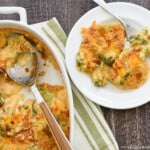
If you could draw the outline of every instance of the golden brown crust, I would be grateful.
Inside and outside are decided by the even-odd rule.
[[[123,27],[119,24],[102,24],[98,25],[95,20],[89,28],[82,28],[81,31],[82,37],[82,41],[78,52],[76,58],[77,67],[79,71],[85,72],[90,75],[93,82],[96,86],[105,86],[108,82],[108,81],[112,83],[118,87],[124,89],[134,89],[139,87],[145,83],[149,76],[149,65],[145,58],[149,53],[149,49],[148,31],[141,31],[142,35],[135,35],[131,40],[131,47],[128,49],[124,49],[125,35]]]

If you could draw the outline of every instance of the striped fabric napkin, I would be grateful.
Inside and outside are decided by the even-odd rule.
[[[79,92],[75,86],[71,82],[72,86],[73,96],[74,102],[75,122],[73,142],[73,149],[76,150],[117,150],[119,149],[116,141],[112,133],[105,120],[102,112],[99,106],[90,101],[83,95]],[[56,19],[57,18],[52,18],[52,19],[46,22],[38,24],[33,25],[33,27],[35,26],[39,28],[56,47],[57,49],[61,54],[63,59],[64,59],[65,53],[65,44],[67,39],[66,35],[60,25]]]

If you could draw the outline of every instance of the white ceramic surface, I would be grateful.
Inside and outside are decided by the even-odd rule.
[[[78,71],[76,67],[76,55],[78,51],[82,38],[81,39],[80,29],[83,27],[89,27],[92,23],[94,20],[98,23],[106,22],[115,21],[111,16],[100,7],[99,6],[89,11],[80,18],[74,26],[71,31],[69,35],[66,47],[66,64],[70,75],[74,83],[79,90],[87,97],[92,101],[98,104],[109,108],[118,109],[127,109],[139,106],[146,103],[150,101],[150,79],[142,86],[140,88],[133,90],[122,90],[118,88],[111,84],[109,84],[105,87],[95,87],[90,78],[87,74]],[[137,5],[129,3],[117,2],[113,2],[115,3],[109,3],[108,6],[116,13],[128,23],[128,24],[133,26],[138,30],[145,26],[150,26],[150,12],[146,9]]]
[[[20,21],[2,20],[0,22],[0,28],[11,28],[18,29],[26,31],[30,33],[36,37],[40,40],[49,48],[56,59],[61,71],[60,72],[56,70],[55,69],[52,64],[48,67],[43,67],[42,63],[43,64],[44,63],[42,59],[40,58],[39,62],[42,67],[39,69],[47,71],[46,72],[46,74],[44,77],[40,78],[39,82],[46,82],[52,84],[57,84],[64,85],[66,88],[68,96],[69,103],[70,119],[70,141],[72,144],[73,140],[73,131],[74,119],[74,115],[73,100],[70,82],[65,68],[64,63],[60,55],[48,38],[43,34],[39,32],[38,25],[35,27],[27,25],[27,22],[26,11],[24,8],[20,7],[0,7],[0,14],[5,14],[18,13],[20,17]],[[27,88],[20,92],[22,92],[25,94],[26,98],[33,98],[33,94],[30,92],[29,92],[28,88]]]

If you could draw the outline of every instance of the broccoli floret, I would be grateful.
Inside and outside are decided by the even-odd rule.
[[[91,78],[93,82],[96,86],[105,86],[107,83],[107,81],[105,77],[102,72],[101,67],[97,67],[93,72],[91,76]]]
[[[82,71],[84,71],[86,67],[86,63],[83,52],[81,51],[79,51],[76,57],[77,67]]]
[[[114,59],[111,57],[106,58],[105,56],[100,56],[100,59],[106,64],[110,66],[112,66],[114,62]]]
[[[127,80],[130,75],[131,77],[131,72],[129,71],[125,73],[124,76],[117,76],[116,80],[115,78],[117,84],[120,85],[124,85],[126,83],[126,79]]]
[[[106,64],[110,66],[112,66],[114,62],[116,57],[116,53],[113,51],[109,51],[111,52],[107,52],[107,53],[103,55],[99,55],[99,58]]]
[[[115,82],[114,83],[118,85],[124,85],[125,81],[125,79],[120,77],[121,76],[117,76],[117,78],[115,78]]]
[[[144,45],[148,44],[147,38],[146,40],[144,37],[143,37],[139,35],[134,35],[136,36],[133,36],[130,38],[130,42],[132,46],[140,45]]]
[[[124,76],[125,81],[131,74],[131,72],[126,72],[126,73]]]

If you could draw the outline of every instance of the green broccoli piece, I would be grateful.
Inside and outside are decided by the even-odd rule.
[[[110,66],[112,66],[114,62],[116,57],[116,53],[114,51],[110,51],[108,52],[103,55],[99,55],[99,58],[106,64]]]
[[[134,35],[136,36],[132,36],[130,39],[130,42],[132,46],[143,45],[149,44],[148,43],[147,39],[146,39],[143,37],[139,35]]]
[[[101,66],[99,67],[97,67],[93,72],[91,76],[91,78],[93,82],[96,86],[105,86],[107,83],[107,81],[104,75],[103,74],[101,68],[102,70]]]
[[[77,54],[76,59],[77,67],[82,71],[84,71],[86,67],[86,60],[85,60],[83,52],[79,51]]]

